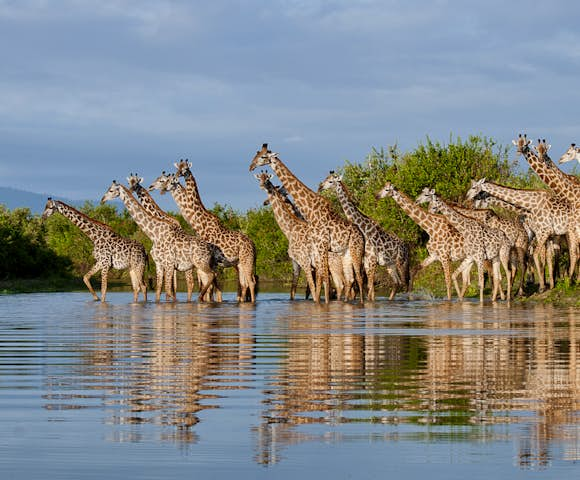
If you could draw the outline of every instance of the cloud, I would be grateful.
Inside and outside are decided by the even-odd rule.
[[[14,159],[25,159],[38,169],[38,191],[45,191],[43,180],[65,191],[78,182],[78,191],[101,193],[101,183],[110,183],[110,175],[125,175],[141,163],[143,175],[153,176],[181,155],[203,159],[209,169],[227,169],[233,177],[230,195],[253,202],[254,183],[247,179],[247,161],[263,141],[268,141],[314,186],[320,179],[315,176],[338,166],[343,160],[360,161],[374,147],[397,141],[402,149],[412,148],[427,135],[445,140],[452,134],[482,133],[506,144],[524,127],[532,135],[553,135],[554,150],[575,140],[578,120],[573,99],[580,65],[580,37],[572,21],[580,7],[570,0],[531,7],[526,2],[415,2],[367,0],[284,0],[235,2],[219,0],[211,2],[114,0],[0,1],[0,26],[5,40],[0,45],[4,73],[0,79],[0,169],[6,182],[25,182],[14,167]],[[224,189],[208,174],[207,202],[219,201]],[[92,173],[89,179],[74,172],[80,155]],[[324,151],[324,158],[312,158],[314,151]]]

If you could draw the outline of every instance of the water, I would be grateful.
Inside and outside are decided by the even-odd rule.
[[[131,304],[131,293],[109,293],[107,304],[94,303],[86,292],[0,296],[0,479],[204,478],[385,478],[403,475],[407,478],[580,478],[580,317],[578,309],[466,302],[385,300],[363,306],[336,302],[321,307],[305,301],[289,302],[285,293],[261,294],[256,305],[236,304],[230,295],[223,304]]]

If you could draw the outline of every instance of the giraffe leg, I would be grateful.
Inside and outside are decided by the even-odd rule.
[[[99,299],[92,286],[90,282],[90,278],[102,268],[99,264],[95,264],[83,277],[83,280],[89,291],[93,297],[95,301],[98,301]]]
[[[364,262],[365,264],[364,268],[366,273],[367,279],[367,296],[368,300],[373,301],[375,300],[375,295],[374,280],[377,266],[377,262],[376,258],[370,258],[366,257]]]
[[[144,272],[142,268],[138,268],[134,270],[133,269],[131,274],[134,279],[134,281],[132,277],[132,282],[135,282],[133,286],[134,294],[134,303],[138,302],[138,296],[140,291],[143,295],[143,299],[146,304],[147,300],[147,286],[143,278]]]
[[[203,300],[204,296],[206,293],[208,289],[213,282],[215,277],[215,271],[214,273],[208,265],[207,267],[204,271],[204,275],[205,279],[204,284],[201,288],[200,291],[198,298],[198,302],[204,301]]]
[[[133,293],[133,303],[137,303],[138,299],[138,295],[140,290],[141,285],[140,284],[138,270],[136,269],[130,268],[129,273],[131,281]]]
[[[238,301],[244,302],[248,301],[255,302],[255,288],[256,282],[254,272],[254,257],[250,255],[245,255],[240,261],[238,265],[239,273],[239,279],[241,286],[240,300]]]
[[[185,275],[187,292],[186,301],[190,303],[192,299],[192,295],[194,287],[194,274],[193,269],[190,269],[185,271]],[[199,271],[198,272],[198,279],[200,278]]]
[[[506,290],[506,297],[503,296],[503,291],[501,283],[501,271],[499,274],[499,282],[500,296],[503,301],[507,297],[508,303],[511,299],[512,283],[512,278],[511,271],[509,263],[510,259],[510,248],[506,247],[502,250],[500,250],[500,262],[505,272],[507,285]]]
[[[545,290],[545,276],[544,269],[545,271],[546,251],[546,243],[547,239],[543,239],[537,238],[537,245],[534,250],[533,255],[534,263],[538,279],[539,289],[540,294]]]
[[[462,298],[464,296],[467,289],[470,286],[471,282],[471,265],[470,267],[462,272],[462,290],[461,294]]]
[[[315,281],[313,277],[312,280],[312,285],[314,289],[311,288],[312,296],[313,301],[318,304],[320,302],[320,298],[322,285],[322,278],[323,274],[319,266],[318,268],[315,269]],[[312,274],[310,275],[312,278]],[[308,280],[308,275],[307,278]]]
[[[569,265],[569,269],[568,276],[571,282],[575,279],[575,275],[577,262],[578,258],[578,237],[575,231],[571,231],[573,232],[569,232],[568,237],[569,256],[570,258]]]
[[[330,301],[330,281],[329,258],[329,247],[326,243],[322,243],[322,244],[318,246],[318,252],[317,256],[320,260],[319,264],[317,267],[317,271],[320,271],[320,279],[317,278],[317,284],[319,280],[322,283],[324,287],[325,302],[327,305]]]
[[[478,277],[478,281],[480,296],[479,294],[480,302],[481,303],[483,303],[484,297],[484,266],[483,261],[478,261],[477,263]]]
[[[316,287],[313,276],[312,271],[312,269],[308,267],[304,267],[306,268],[303,268],[305,275],[307,284],[310,289],[313,295],[313,301],[317,303],[319,302],[319,298],[316,297]],[[318,278],[319,274],[320,275],[317,270],[316,274]]]
[[[217,274],[215,274],[214,279],[212,283],[212,289],[215,293],[215,301],[219,303],[223,302],[221,287],[219,283]],[[209,301],[213,301],[213,297],[208,299]]]
[[[472,258],[466,258],[452,274],[452,280],[459,298],[459,299],[463,299],[464,291],[460,289],[457,281],[457,277],[470,269],[474,261]],[[483,271],[482,274],[483,277]]]
[[[156,303],[159,303],[161,298],[161,293],[163,284],[164,276],[165,278],[164,271],[164,267],[158,264],[156,266],[156,282],[155,286],[156,298]]]
[[[517,257],[517,263],[519,267],[520,271],[520,275],[519,286],[517,295],[520,297],[524,295],[525,278],[527,269],[527,260],[526,253],[525,249],[521,247],[517,247],[516,251]]]
[[[447,258],[441,260],[441,262],[444,274],[445,281],[447,294],[447,300],[451,300],[452,296],[451,289],[452,289],[451,266],[451,260]],[[456,288],[457,297],[462,298],[460,291]],[[428,264],[433,262],[435,259],[434,257]]]
[[[145,277],[146,268],[145,265],[139,265],[137,276],[140,288],[140,289],[143,295],[143,299],[146,304],[147,300],[147,285]]]
[[[295,296],[300,273],[302,269],[296,260],[292,259],[292,267],[293,273],[290,292],[290,300],[295,300]],[[306,275],[306,270],[305,273]]]
[[[492,262],[492,282],[493,286],[492,293],[492,302],[496,302],[498,291],[499,291],[501,299],[504,300],[505,298],[501,284],[502,279],[501,276],[500,263],[497,259]],[[507,274],[509,277],[509,266],[507,270]]]
[[[101,302],[105,302],[106,301],[106,297],[108,282],[108,275],[109,269],[108,267],[104,267],[101,272]]]
[[[393,264],[386,267],[388,271],[394,284],[392,288],[390,293],[389,300],[393,300],[396,294],[399,290],[402,285],[408,290],[409,283],[408,276],[398,264]]]
[[[328,252],[329,273],[332,278],[333,283],[336,290],[336,298],[340,300],[345,292],[345,284],[344,271],[342,263],[342,258],[335,253]]]
[[[172,292],[173,298],[176,298],[178,290],[177,268],[176,270],[175,268],[173,275],[172,284]]]
[[[167,268],[164,273],[164,279],[166,298],[166,302],[171,300],[175,302],[177,300],[176,295],[173,294],[172,287],[174,275],[174,268]]]

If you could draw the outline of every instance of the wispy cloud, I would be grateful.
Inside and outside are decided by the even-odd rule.
[[[580,67],[580,37],[573,19],[579,15],[580,6],[571,0],[531,6],[526,2],[463,2],[448,0],[409,3],[401,0],[263,0],[195,2],[180,0],[0,0],[2,75],[0,79],[0,170],[5,181],[24,182],[14,167],[14,158],[26,158],[38,168],[37,191],[48,191],[41,182],[46,181],[70,192],[74,178],[82,191],[98,194],[117,169],[123,175],[135,165],[124,164],[119,158],[141,158],[143,175],[158,173],[158,161],[173,161],[174,154],[201,158],[200,167],[227,169],[234,177],[231,195],[253,202],[257,188],[247,177],[247,157],[265,140],[295,164],[308,184],[317,184],[317,170],[311,169],[313,144],[326,153],[316,164],[322,173],[344,161],[362,159],[371,147],[398,141],[402,149],[412,148],[427,135],[447,139],[449,134],[483,133],[507,144],[521,127],[551,136],[554,151],[575,140],[578,122],[573,99]],[[88,164],[99,159],[89,178],[79,178],[75,168],[80,151]],[[206,186],[209,204],[222,200],[223,189]]]

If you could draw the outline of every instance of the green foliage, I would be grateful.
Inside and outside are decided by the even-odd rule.
[[[254,242],[256,247],[256,271],[259,276],[274,279],[282,279],[287,280],[291,273],[291,266],[289,258],[287,254],[288,242],[276,222],[272,211],[270,207],[260,207],[262,208],[249,210],[245,216],[246,232]]]
[[[377,201],[375,197],[386,181],[390,181],[401,191],[414,198],[425,187],[434,188],[444,198],[454,201],[461,201],[472,180],[484,177],[500,183],[520,188],[545,188],[533,172],[518,172],[515,161],[508,161],[508,150],[488,137],[471,136],[464,140],[450,137],[448,144],[427,139],[412,151],[403,153],[395,146],[373,150],[362,163],[346,162],[339,170],[357,205],[362,212],[378,221],[383,227],[409,242],[416,263],[426,256],[425,244],[428,237],[398,206],[392,199]],[[6,211],[3,207],[0,211],[0,239],[4,247],[0,252],[0,278],[35,276],[50,271],[72,272],[77,277],[85,273],[93,263],[91,242],[75,225],[60,215],[54,215],[43,223],[26,210]],[[278,226],[270,207],[263,207],[245,212],[236,212],[232,207],[216,203],[211,210],[229,229],[244,231],[256,244],[256,271],[263,280],[289,280],[291,273],[291,264],[287,254],[288,243]],[[87,203],[80,209],[84,213],[110,226],[121,235],[138,240],[149,250],[152,243],[140,230],[125,209],[118,211],[113,204],[95,205]],[[440,270],[434,267],[424,272],[424,282],[418,278],[418,288],[441,283],[433,278]],[[172,213],[186,231],[193,231],[181,215]],[[228,278],[233,278],[233,270],[227,269]],[[443,292],[434,292],[440,297]],[[154,269],[152,261],[149,269]]]
[[[427,137],[425,144],[420,144],[414,151],[402,154],[395,145],[386,149],[373,149],[364,163],[348,163],[340,169],[345,183],[349,188],[362,212],[378,221],[386,229],[395,233],[416,247],[425,244],[426,236],[422,231],[398,206],[391,198],[377,201],[375,195],[382,188],[386,181],[390,181],[400,190],[414,199],[424,187],[434,188],[443,198],[454,201],[460,201],[469,187],[472,179],[484,178],[505,183],[514,175],[516,164],[508,162],[508,149],[498,145],[490,138],[475,136],[470,136],[466,141],[450,139],[448,145],[433,141]]]
[[[230,229],[235,230],[243,230],[243,215],[235,211],[231,206],[227,205],[222,205],[216,202],[213,207],[213,208],[209,210],[219,218],[223,225]]]
[[[0,280],[7,280],[21,278],[49,277],[58,274],[64,277],[69,276],[70,262],[66,255],[60,255],[49,248],[46,239],[46,232],[43,225],[38,217],[32,216],[29,209],[23,207],[9,212],[4,206],[0,205]]]

